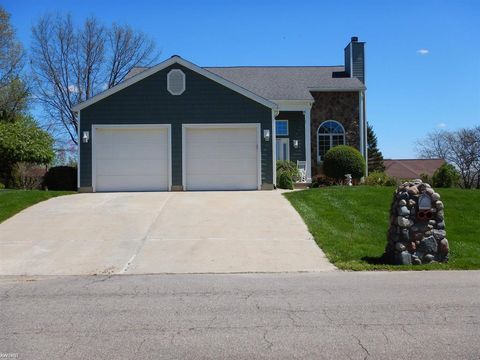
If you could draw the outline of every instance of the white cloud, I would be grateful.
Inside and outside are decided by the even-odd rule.
[[[441,122],[437,124],[437,127],[440,128],[446,128],[447,126],[447,124],[443,122]]]
[[[429,50],[427,49],[422,48],[422,49],[417,50],[417,53],[421,55],[422,56],[428,55],[429,54]]]
[[[68,91],[71,93],[79,93],[79,90],[77,86],[75,85],[69,85],[68,87]]]

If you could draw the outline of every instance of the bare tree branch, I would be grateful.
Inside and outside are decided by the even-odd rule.
[[[36,91],[36,98],[43,106],[49,128],[63,127],[69,139],[77,144],[77,135],[78,125],[76,114],[71,110],[74,105],[90,98],[99,92],[115,85],[122,81],[131,68],[140,64],[149,65],[157,58],[154,54],[154,43],[144,34],[134,30],[128,26],[121,26],[114,24],[111,28],[107,28],[94,17],[87,18],[81,27],[76,27],[70,15],[57,15],[48,15],[41,17],[32,29],[31,64]]]

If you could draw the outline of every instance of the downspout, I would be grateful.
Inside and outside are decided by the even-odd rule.
[[[271,132],[272,152],[272,167],[273,165],[272,174],[273,178],[272,179],[272,183],[275,189],[276,187],[276,136],[276,125],[275,121],[276,121],[275,117],[279,115],[279,111],[272,109],[272,128]]]
[[[311,171],[311,107],[313,103],[310,103],[308,107],[304,110],[305,130],[305,139],[306,173],[306,180],[308,184],[312,181],[311,176],[312,178]]]
[[[364,92],[363,101],[364,121],[364,136],[365,142],[364,140],[365,153],[364,151],[366,163],[365,175],[367,178],[368,174],[368,127],[368,123],[366,113],[366,92]]]
[[[364,139],[365,135],[364,122],[364,95],[362,90],[360,90],[359,93],[359,150],[363,157],[365,158],[365,154]]]

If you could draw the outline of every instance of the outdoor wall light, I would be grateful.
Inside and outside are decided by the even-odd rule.
[[[83,134],[82,139],[83,143],[88,143],[89,139],[89,131],[84,131]]]
[[[298,149],[299,145],[299,141],[297,140],[293,140],[293,147],[296,149]]]
[[[269,141],[270,139],[270,131],[269,129],[265,129],[263,133],[264,139],[265,141]]]

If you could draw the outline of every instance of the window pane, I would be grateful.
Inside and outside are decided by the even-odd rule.
[[[288,120],[276,120],[276,134],[280,136],[287,136],[288,134]]]
[[[343,134],[344,131],[342,127],[338,122],[334,121],[327,121],[323,123],[319,129],[319,133],[328,134]]]
[[[344,145],[344,139],[343,135],[333,135],[332,138],[332,146],[343,145]]]
[[[326,153],[330,148],[330,136],[328,135],[319,135],[318,140],[318,149],[320,157],[320,159],[323,159]]]

